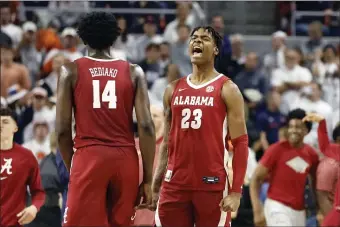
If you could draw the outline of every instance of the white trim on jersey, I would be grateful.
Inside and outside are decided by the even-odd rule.
[[[187,76],[187,82],[189,86],[195,89],[199,89],[204,87],[208,85],[217,80],[223,76],[224,76],[223,74],[219,74],[219,75],[209,81],[206,82],[206,83],[198,85],[193,84],[190,80],[190,78],[192,74],[191,74]]]
[[[225,139],[227,135],[227,116],[224,121],[222,130],[223,132],[222,136],[224,149],[224,166],[227,176],[228,174],[228,169],[227,167],[229,158],[229,154],[227,149],[225,149]],[[219,222],[217,227],[222,226],[227,226],[227,216],[228,218],[227,212],[221,211],[221,214]],[[223,192],[223,198],[228,195],[228,183],[229,185],[228,177],[227,177],[224,191]],[[222,73],[221,75],[223,76]]]
[[[162,226],[159,216],[159,200],[157,206],[155,213],[155,223],[156,227],[162,227]]]
[[[110,62],[119,60],[121,59],[100,59],[87,56],[84,57],[95,61],[104,62]]]

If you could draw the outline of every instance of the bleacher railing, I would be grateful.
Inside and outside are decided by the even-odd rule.
[[[340,18],[340,13],[339,11],[335,12],[326,13],[322,11],[299,11],[295,10],[295,8],[293,4],[292,3],[291,10],[291,27],[292,35],[295,36],[296,34],[296,22],[299,18],[304,16],[307,17],[325,17],[323,16],[337,17],[339,20]]]

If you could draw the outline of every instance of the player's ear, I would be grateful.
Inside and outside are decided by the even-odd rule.
[[[219,54],[219,50],[216,46],[214,49],[214,55],[218,55]]]

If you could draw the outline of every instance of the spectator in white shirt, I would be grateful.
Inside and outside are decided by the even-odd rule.
[[[127,23],[124,17],[118,17],[117,20],[118,25],[121,30],[121,34],[117,39],[113,47],[117,50],[124,51],[126,56],[129,60],[133,58],[132,53],[133,55],[133,50],[135,42],[135,37],[130,34],[128,34],[127,25]]]
[[[284,52],[286,48],[285,42],[287,37],[286,33],[282,31],[278,31],[272,34],[272,52],[265,55],[263,61],[264,66],[266,71],[267,71],[268,75],[271,75],[272,71],[277,68],[283,68],[285,65],[285,61]]]
[[[42,119],[40,119],[40,120],[33,123],[33,138],[27,142],[24,143],[23,146],[28,149],[31,150],[39,162],[46,156],[50,153],[50,149],[49,132],[49,127],[47,122]]]
[[[301,67],[298,63],[298,53],[294,50],[288,49],[290,50],[285,51],[285,67],[274,70],[272,76],[271,80],[271,84],[275,90],[282,94],[282,100],[280,108],[281,112],[285,115],[287,115],[289,111],[292,100],[296,100],[300,95],[300,89],[305,86],[309,84],[312,80],[312,76],[310,72],[307,68]]]
[[[8,2],[1,2],[0,5],[0,19],[1,31],[8,35],[11,39],[13,43],[13,47],[16,48],[19,44],[21,42],[22,36],[22,30],[20,27],[13,24],[11,18],[12,15],[11,14],[10,6]]]
[[[154,17],[150,16],[148,16],[145,21],[145,23],[143,26],[144,34],[136,40],[134,47],[132,58],[131,60],[136,63],[138,63],[144,59],[146,55],[145,54],[146,47],[151,43],[160,44],[164,40],[161,36],[156,34],[157,30],[157,26],[155,22]]]
[[[160,78],[156,79],[150,91],[152,94],[155,100],[159,102],[162,102],[163,98],[163,95],[165,90],[168,85],[168,84],[177,79],[180,77],[179,69],[177,65],[173,64],[169,64],[165,69],[165,76]]]
[[[50,130],[54,130],[55,120],[55,111],[54,111],[47,106],[47,91],[43,88],[39,87],[35,87],[32,91],[31,94],[33,95],[32,100],[32,105],[33,113],[33,118],[31,122],[25,127],[24,132],[24,142],[26,142],[32,139],[33,137],[33,128],[34,122],[40,121],[42,119],[48,123]]]
[[[323,84],[324,81],[326,76],[332,76],[339,68],[338,69],[337,58],[337,53],[336,49],[333,45],[329,44],[324,47],[323,50],[319,49],[316,50],[315,55],[315,61],[313,62],[312,69],[313,76],[316,77],[319,83]]]
[[[177,4],[176,13],[176,19],[169,23],[166,27],[164,33],[164,38],[167,42],[172,43],[176,42],[178,39],[178,35],[176,31],[179,24],[180,25],[187,25],[192,29],[197,26],[201,24],[205,19],[205,16],[203,11],[200,6],[197,2],[193,2],[191,5],[189,2],[179,2],[178,0]]]
[[[53,57],[59,54],[63,54],[67,60],[72,61],[73,61],[79,58],[83,57],[83,54],[77,50],[76,45],[77,47],[77,33],[75,29],[70,27],[66,27],[63,31],[61,35],[62,38],[63,48],[62,50],[57,49],[53,49],[48,52],[44,60],[43,66],[44,68],[45,73],[50,73],[52,70],[52,61]]]
[[[312,82],[310,85],[306,86],[302,89],[301,96],[297,99],[291,99],[292,105],[291,110],[298,108],[305,110],[306,112],[310,112],[317,113],[325,117],[327,124],[328,135],[332,135],[333,125],[332,119],[333,111],[332,107],[327,103],[321,99],[322,93],[322,86],[316,82]],[[309,134],[305,137],[304,142],[318,149],[317,129],[318,125],[314,123],[312,129]]]

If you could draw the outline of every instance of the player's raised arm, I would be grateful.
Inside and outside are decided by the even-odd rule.
[[[246,171],[248,155],[248,137],[246,128],[244,108],[244,101],[241,93],[238,88],[233,82],[229,80],[224,85],[222,89],[222,97],[227,107],[227,114],[229,134],[230,134],[233,147],[233,159],[232,163],[233,173],[233,181],[230,195],[235,195],[236,198],[241,196],[242,188]],[[238,207],[239,203],[239,198],[238,200],[238,204],[224,204],[224,207],[222,203],[222,208],[226,208],[224,210],[236,211]]]
[[[131,65],[131,71],[134,75],[136,79],[136,89],[135,108],[138,126],[140,149],[142,157],[143,165],[143,174],[144,172],[143,181],[144,184],[151,184],[152,178],[153,166],[155,151],[155,130],[151,115],[150,108],[146,79],[143,70],[139,66],[135,65]]]
[[[73,151],[72,126],[73,89],[74,82],[76,73],[76,67],[75,63],[70,63],[61,67],[61,73],[58,82],[57,96],[56,115],[56,130],[58,145],[65,164],[69,172],[70,170],[72,157],[74,152]]]
[[[162,144],[160,145],[159,152],[159,157],[158,164],[156,168],[152,183],[152,189],[153,197],[152,206],[149,208],[152,210],[156,210],[159,194],[160,189],[166,168],[167,168],[168,158],[168,143],[171,121],[172,116],[171,109],[171,99],[174,88],[173,83],[166,88],[163,98],[164,113],[165,119],[163,138]]]

